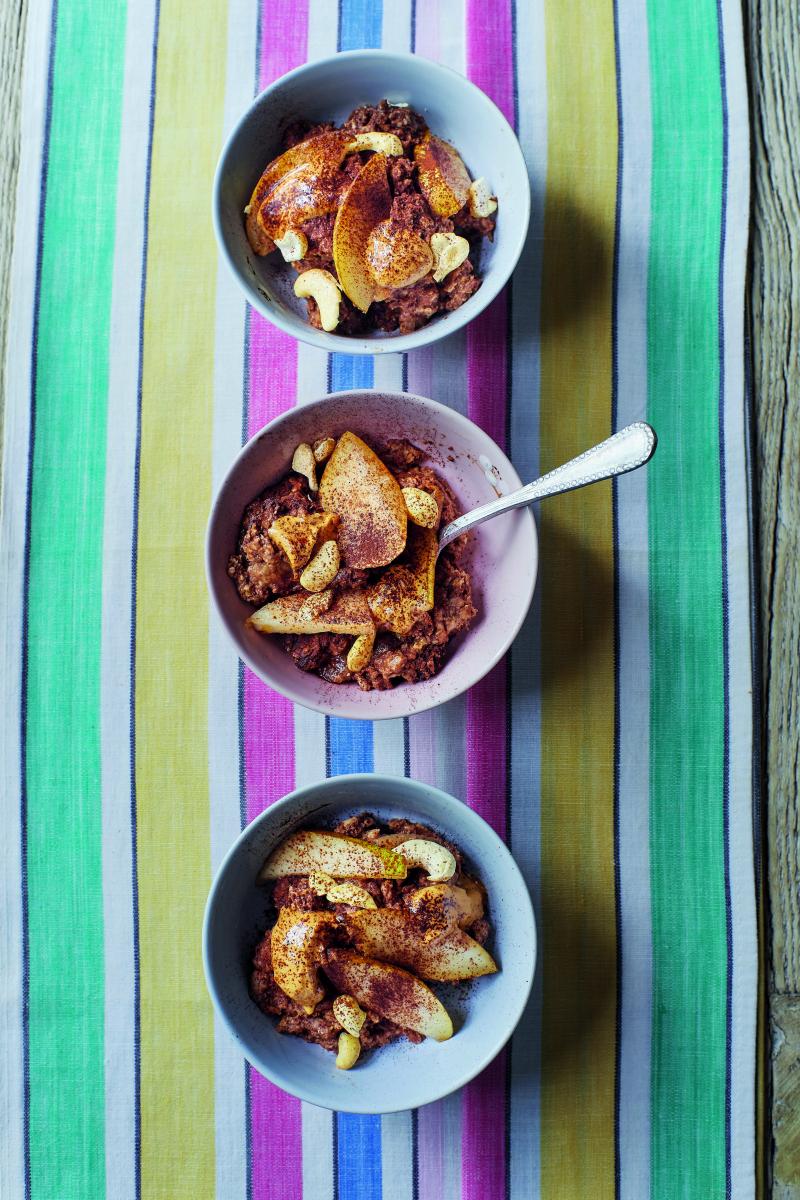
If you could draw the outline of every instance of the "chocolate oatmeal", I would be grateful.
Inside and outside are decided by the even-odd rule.
[[[485,945],[490,933],[484,888],[478,879],[466,873],[460,849],[428,826],[400,819],[381,822],[368,812],[341,821],[332,831],[306,830],[292,834],[269,856],[258,877],[268,889],[270,924],[254,951],[250,981],[251,997],[263,1012],[277,1019],[277,1029],[337,1052],[337,1067],[350,1068],[364,1050],[376,1049],[401,1037],[419,1043],[425,1036],[444,1041],[453,1034],[451,1019],[428,983],[472,979],[498,970]]]
[[[278,252],[298,274],[294,294],[306,300],[308,320],[315,327],[346,336],[377,332],[410,334],[441,313],[459,308],[480,286],[479,264],[482,239],[493,239],[497,204],[485,179],[471,179],[457,149],[429,130],[423,117],[409,106],[384,101],[356,109],[339,129],[332,124],[295,121],[284,132],[284,152],[266,166],[245,210],[245,227],[252,250],[261,256]]]
[[[278,637],[298,668],[336,684],[356,683],[362,690],[386,689],[431,678],[441,669],[453,639],[469,628],[476,615],[468,563],[470,545],[468,537],[454,539],[437,558],[438,529],[459,516],[459,507],[449,483],[425,461],[421,450],[405,439],[390,439],[374,448],[349,431],[337,439],[319,439],[316,458],[313,446],[298,447],[294,457],[295,470],[250,504],[243,515],[236,550],[229,559],[228,572],[244,602],[259,608],[248,620],[257,631]],[[320,459],[322,442],[329,457]]]

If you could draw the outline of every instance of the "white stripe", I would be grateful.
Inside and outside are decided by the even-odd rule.
[[[384,50],[400,53],[409,52],[411,39],[411,0],[384,0],[382,16],[382,38],[381,43]]]
[[[20,736],[22,595],[30,405],[30,352],[35,294],[35,264],[37,256],[39,202],[48,64],[50,17],[48,4],[29,7],[22,86],[21,139],[14,249],[11,270],[12,303],[9,316],[0,531],[0,695],[0,749],[2,833],[0,840],[0,1016],[4,1030],[0,1045],[0,1103],[3,1148],[0,1158],[0,1196],[24,1195],[22,988],[20,817]]]
[[[302,1106],[302,1200],[331,1200],[334,1194],[333,1153],[333,1127],[334,1113],[304,1102]]]
[[[461,1195],[462,1099],[460,1091],[441,1101],[419,1109],[417,1114],[419,1158],[418,1187],[420,1200],[458,1200]],[[466,795],[466,698],[462,696],[440,707],[408,719],[413,759],[415,745],[425,767],[425,774],[434,773],[430,782],[463,800]],[[462,330],[431,347],[408,354],[408,388],[410,392],[433,398],[465,414],[467,405],[466,332]],[[457,0],[446,5],[417,4],[416,52],[441,62],[462,73],[466,71],[465,0]]]
[[[331,4],[329,0],[309,0],[308,11],[308,27],[307,58],[310,62],[337,53],[338,27],[336,6]]]
[[[381,1116],[382,1175],[381,1200],[413,1200],[413,1159],[412,1114],[409,1110]]]
[[[723,310],[724,318],[726,508],[729,640],[729,851],[732,920],[731,1107],[731,1200],[750,1200],[755,1194],[755,1116],[754,1112],[757,1032],[758,950],[754,878],[752,759],[753,742],[752,649],[750,578],[746,568],[751,552],[745,499],[748,495],[746,452],[744,357],[742,344],[744,294],[749,214],[749,150],[747,96],[740,9],[728,0],[722,4],[728,104],[728,199],[724,264]]]
[[[240,798],[239,661],[218,619],[209,613],[208,763],[211,870],[213,874],[239,833],[241,825]],[[244,348],[246,305],[237,285],[221,257],[217,266],[215,326],[214,399],[212,422],[212,486],[214,494],[241,444],[241,408],[244,396]],[[246,1071],[241,1054],[216,1014],[214,1019],[215,1139],[216,1195],[222,1198],[245,1196],[247,1185],[247,1138]],[[253,72],[243,69],[243,64],[254,63],[259,0],[231,0],[228,12],[226,78],[223,117],[225,136],[252,100]]]
[[[641,1200],[650,1188],[650,1118],[652,987],[652,939],[649,852],[649,742],[650,686],[648,525],[647,473],[635,471],[617,483],[618,517],[620,733],[619,750],[619,833],[622,987],[618,1002],[621,1008],[619,1149],[620,1200]],[[650,218],[651,136],[647,0],[619,0],[619,44],[623,123],[623,160],[617,302],[618,374],[617,427],[621,427],[647,414],[647,296]]]
[[[377,721],[373,723],[373,769],[376,774],[394,775],[403,776],[405,759],[405,727],[402,719]]]
[[[104,1028],[105,1050],[105,1161],[108,1194],[124,1200],[135,1195],[135,977],[131,805],[131,638],[132,566],[141,304],[140,281],[143,267],[147,164],[156,3],[151,0],[127,11],[110,325],[106,463],[104,514],[101,660],[102,850],[105,987]]]
[[[401,392],[403,388],[403,354],[383,354],[374,357],[374,381],[373,385],[376,390],[386,392]]]
[[[516,53],[518,81],[518,128],[527,163],[532,196],[530,231],[512,286],[511,336],[512,340],[510,442],[510,453],[523,481],[533,480],[539,472],[540,343],[539,339],[542,238],[547,168],[547,84],[544,0],[531,4],[516,4]],[[537,594],[531,612],[515,642],[511,655],[511,685],[510,844],[532,896],[540,929],[540,735],[541,731],[540,660],[540,614]],[[511,1196],[538,1195],[540,1170],[540,1049],[542,972],[538,969],[530,999],[511,1047],[510,1152],[509,1175]]]

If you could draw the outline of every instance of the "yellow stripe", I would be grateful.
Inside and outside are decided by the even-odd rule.
[[[545,1200],[614,1200],[615,959],[616,955],[613,850],[613,724],[614,712],[611,486],[603,483],[547,503],[541,520],[542,670],[542,860],[544,983],[542,1104],[542,1194]],[[613,8],[610,0],[547,0],[548,166],[544,240],[541,381],[541,464],[544,471],[609,435],[611,410],[612,282],[617,155]]]
[[[211,433],[216,258],[210,219],[211,185],[222,133],[227,5],[221,0],[198,5],[186,0],[162,0],[160,17],[144,331],[136,657],[136,766],[141,978],[141,1164],[143,1197],[198,1200],[214,1194],[213,1022],[201,968],[200,931],[210,872],[207,748],[207,599],[201,554],[210,501]]]

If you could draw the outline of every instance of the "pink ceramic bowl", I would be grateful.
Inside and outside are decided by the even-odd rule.
[[[521,626],[532,600],[537,571],[538,551],[535,523],[529,509],[519,510],[490,521],[474,532],[470,566],[478,616],[471,629],[451,642],[443,669],[432,680],[395,686],[394,690],[363,692],[355,684],[333,685],[299,670],[281,647],[280,638],[261,635],[244,625],[252,609],[241,601],[227,573],[228,558],[235,550],[242,513],[249,502],[287,473],[295,446],[326,434],[336,436],[349,429],[368,438],[405,437],[425,450],[430,465],[449,481],[464,512],[522,485],[510,461],[487,434],[462,415],[431,400],[410,394],[358,390],[338,393],[293,408],[271,422],[244,446],[224,478],[211,511],[206,540],[206,574],[213,603],[242,660],[266,683],[291,700],[331,716],[370,719],[398,718],[421,712],[461,694],[488,673],[508,649]]]

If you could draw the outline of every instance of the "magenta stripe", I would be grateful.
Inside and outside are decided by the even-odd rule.
[[[509,123],[514,124],[514,54],[512,5],[510,0],[467,0],[467,72],[469,79],[486,93],[502,111]]]
[[[505,1196],[507,1162],[506,1107],[507,1060],[504,1052],[471,1084],[464,1089],[462,1105],[462,1200],[502,1200]],[[506,828],[507,665],[503,661],[467,695],[467,743],[470,749],[467,772],[467,802],[505,838]],[[508,301],[504,292],[467,329],[468,415],[504,448],[506,439],[508,382],[507,373]],[[469,78],[490,96],[511,122],[514,118],[513,30],[510,0],[467,0],[467,70]]]
[[[294,787],[295,774],[293,710],[291,703],[271,690],[246,669],[244,683],[244,747],[248,821]],[[252,1200],[299,1200],[302,1196],[302,1128],[300,1103],[250,1069]],[[268,422],[295,403],[297,379],[297,343],[276,329],[254,311],[249,309],[248,368],[248,436],[252,436]],[[262,0],[260,17],[261,31],[258,65],[259,90],[307,59],[308,0]]]

